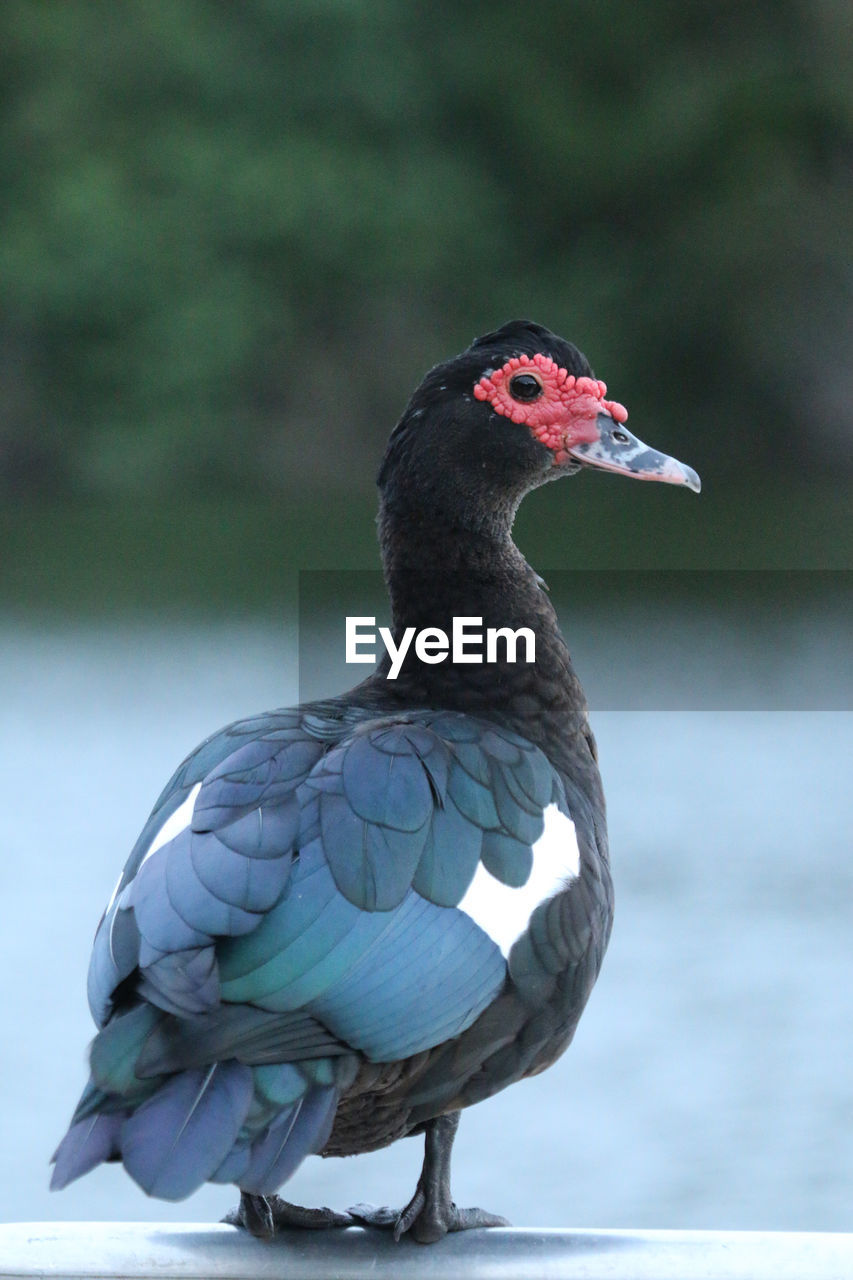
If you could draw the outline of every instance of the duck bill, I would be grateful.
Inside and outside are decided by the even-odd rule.
[[[598,414],[596,421],[600,436],[596,440],[571,446],[567,450],[571,457],[584,465],[641,479],[685,486],[697,493],[701,490],[701,479],[694,470],[674,458],[651,448],[631,434],[623,424],[617,422],[607,414]]]

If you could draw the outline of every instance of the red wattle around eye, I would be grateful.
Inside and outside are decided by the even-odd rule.
[[[585,376],[575,377],[549,357],[538,353],[532,357],[523,355],[510,359],[501,368],[482,377],[474,386],[474,397],[482,401],[488,401],[496,412],[528,427],[537,439],[553,450],[562,450],[566,445],[596,440],[599,433],[595,423],[599,413],[606,412],[620,424],[627,419],[627,410],[620,403],[605,399],[606,387],[604,382]],[[538,375],[542,385],[542,393],[529,403],[524,403],[512,397],[511,381],[529,370],[532,377]]]

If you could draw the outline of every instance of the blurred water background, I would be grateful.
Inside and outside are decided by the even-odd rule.
[[[149,1202],[119,1170],[103,1167],[59,1196],[47,1195],[48,1159],[80,1091],[90,1026],[83,993],[90,940],[103,904],[152,803],[178,760],[210,731],[236,717],[340,686],[341,570],[359,580],[376,572],[373,476],[388,432],[425,368],[511,316],[528,315],[579,343],[640,435],[701,472],[702,496],[599,474],[548,487],[526,501],[517,525],[518,544],[551,583],[593,711],[609,805],[618,908],[611,953],[571,1050],[555,1068],[467,1113],[456,1149],[454,1193],[529,1225],[853,1228],[853,993],[850,594],[853,453],[849,196],[853,106],[849,6],[836,0],[725,0],[713,6],[619,0],[402,6],[383,0],[247,0],[235,7],[190,0],[70,0],[59,6],[9,0],[0,9],[0,810],[4,816],[0,865],[0,1216],[7,1218],[219,1218],[234,1198],[220,1187],[175,1206]],[[421,1164],[419,1139],[355,1161],[308,1161],[288,1192],[307,1203],[403,1202]]]
[[[853,962],[850,762],[853,757],[853,712],[787,709],[778,684],[772,694],[753,686],[749,711],[720,710],[719,694],[682,710],[607,710],[593,714],[608,793],[618,913],[610,953],[573,1046],[555,1068],[466,1113],[457,1145],[454,1186],[460,1201],[494,1206],[518,1224],[849,1229],[853,1171],[849,1137],[853,1110]],[[84,1080],[84,1047],[92,1033],[83,989],[93,926],[152,801],[180,756],[216,726],[245,713],[294,700],[296,636],[292,624],[218,622],[149,626],[140,621],[124,624],[7,624],[0,632],[0,653],[9,684],[3,703],[5,849],[0,917],[0,993],[7,1032],[0,1064],[0,1123],[4,1136],[2,1211],[4,1218],[207,1219],[221,1216],[233,1198],[227,1188],[207,1189],[184,1204],[151,1203],[116,1167],[103,1167],[59,1196],[47,1193],[48,1161]],[[415,1139],[356,1161],[308,1161],[288,1188],[294,1199],[341,1206],[362,1199],[403,1204],[418,1173],[422,1141]],[[614,619],[605,614],[568,629],[589,687],[603,679],[614,656]],[[633,627],[630,646],[643,652],[677,621],[665,608],[651,628]],[[722,625],[716,647],[742,655],[745,633]],[[706,628],[681,615],[676,639],[700,644]],[[803,675],[800,643],[786,661],[792,699]],[[654,701],[655,676],[641,658],[630,665]],[[790,629],[807,639],[815,620],[793,615]],[[680,648],[667,639],[666,654],[677,668]]]

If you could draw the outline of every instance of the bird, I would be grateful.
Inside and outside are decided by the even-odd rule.
[[[486,334],[424,376],[392,432],[379,473],[379,540],[396,647],[414,635],[392,680],[388,653],[366,679],[342,695],[240,719],[205,740],[178,768],[154,806],[97,927],[88,977],[88,999],[98,1030],[89,1050],[90,1077],[53,1160],[52,1188],[61,1188],[102,1162],[117,1161],[148,1195],[179,1201],[208,1181],[238,1187],[240,1203],[226,1220],[265,1240],[291,1228],[367,1227],[430,1244],[452,1231],[509,1224],[496,1212],[456,1206],[450,1186],[451,1153],[462,1110],[551,1065],[568,1047],[599,972],[612,927],[613,901],[603,790],[587,705],[545,585],[511,539],[520,500],[546,482],[598,469],[700,491],[695,471],[636,439],[579,348],[536,323],[519,319]],[[424,1135],[424,1163],[414,1193],[402,1209],[359,1204],[345,1211],[292,1205],[277,1193],[307,1155],[342,1156],[372,1151],[412,1134]],[[490,661],[437,646],[461,620],[496,634]],[[513,637],[533,636],[534,660]]]

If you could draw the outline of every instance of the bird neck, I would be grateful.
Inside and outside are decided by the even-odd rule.
[[[517,640],[514,662],[503,639],[497,638],[495,661],[455,661],[452,651],[443,662],[431,664],[419,659],[412,642],[396,680],[387,679],[391,660],[386,658],[371,681],[381,683],[385,698],[402,703],[456,709],[502,723],[543,748],[554,763],[571,774],[581,740],[584,754],[591,754],[586,704],[552,605],[543,584],[511,539],[511,511],[490,527],[462,518],[456,528],[407,503],[402,510],[382,504],[379,521],[383,563],[390,598],[395,645],[399,645],[407,629],[438,628],[452,639],[454,618],[481,619],[467,628],[484,636],[483,645],[470,644],[469,651],[487,657],[485,639],[489,629],[531,630],[535,640],[535,660],[528,663],[525,638]]]

